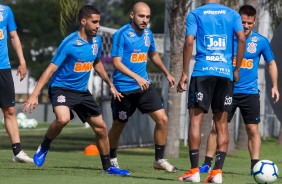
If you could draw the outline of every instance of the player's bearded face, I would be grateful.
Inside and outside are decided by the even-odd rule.
[[[138,11],[134,13],[135,12],[132,12],[131,17],[134,24],[136,28],[137,29],[141,31],[143,31],[147,26],[150,20],[150,9],[143,9],[139,11]]]
[[[90,18],[88,18],[85,26],[85,33],[89,35],[94,36],[97,34],[98,30],[100,27],[100,15],[96,14],[92,14]]]
[[[254,29],[255,21],[255,16],[250,16],[243,14],[241,15],[242,23],[244,28],[244,32],[246,36],[248,36],[251,34],[253,27]]]

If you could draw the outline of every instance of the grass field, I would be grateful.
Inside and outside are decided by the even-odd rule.
[[[70,125],[65,128],[61,134],[53,143],[49,152],[45,163],[43,167],[39,168],[32,164],[27,164],[13,163],[11,158],[12,154],[10,147],[9,139],[3,128],[0,125],[0,184],[30,184],[34,183],[45,184],[91,184],[95,183],[104,184],[113,184],[117,183],[132,184],[150,183],[155,184],[178,183],[177,178],[191,166],[187,158],[188,148],[182,145],[180,149],[180,158],[169,158],[169,161],[181,170],[176,173],[167,173],[163,171],[156,171],[152,168],[152,164],[154,156],[154,151],[153,147],[146,148],[124,149],[119,150],[119,162],[121,167],[131,171],[131,175],[126,177],[114,176],[101,173],[101,165],[99,156],[84,156],[83,151],[86,146],[93,143],[94,137],[91,130],[78,125]],[[224,167],[224,183],[231,184],[248,184],[255,183],[254,179],[250,176],[249,164],[250,162],[248,152],[240,150],[233,156],[227,156]],[[41,142],[46,131],[46,125],[40,125],[39,129],[25,130],[21,130],[22,143],[26,152],[32,156]],[[275,139],[268,139],[263,141],[261,159],[268,159],[274,161],[277,165],[282,172],[282,146],[278,146]],[[201,174],[201,182],[205,179],[208,174]],[[282,179],[279,177],[275,183],[282,183]]]

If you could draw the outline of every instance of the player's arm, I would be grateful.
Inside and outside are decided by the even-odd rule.
[[[148,55],[151,60],[165,75],[167,79],[169,82],[170,87],[173,88],[175,85],[175,80],[174,78],[169,72],[164,65],[159,55],[155,50],[154,52],[152,52],[148,53]]]
[[[184,47],[183,52],[183,64],[182,75],[179,82],[177,86],[177,92],[182,92],[187,90],[188,76],[188,69],[189,65],[192,55],[193,48],[194,44],[194,35],[187,35],[185,39]]]
[[[236,61],[236,65],[234,71],[234,82],[236,82],[240,80],[240,76],[239,73],[241,65],[241,63],[243,59],[245,51],[246,44],[246,40],[245,35],[243,31],[238,31],[236,34],[238,39],[237,52]]]
[[[113,57],[113,65],[115,69],[132,78],[135,79],[139,86],[140,86],[141,90],[147,90],[149,88],[150,84],[147,80],[141,77],[135,73],[133,72],[127,67],[122,63],[122,58],[120,57]]]
[[[123,97],[116,89],[105,70],[101,60],[100,58],[98,59],[96,59],[94,63],[93,67],[95,70],[103,80],[109,87],[114,97],[114,98],[118,98],[118,99],[120,102],[122,97]]]
[[[23,53],[21,43],[19,37],[17,33],[17,31],[13,31],[9,33],[10,35],[12,45],[15,50],[16,53],[19,60],[19,66],[17,72],[17,77],[20,73],[20,81],[22,81],[25,77],[27,73],[26,63]]]
[[[35,87],[35,88],[29,98],[24,104],[23,107],[23,111],[26,112],[27,112],[29,108],[30,112],[30,113],[35,109],[38,104],[38,97],[41,91],[44,86],[49,80],[53,74],[58,68],[58,66],[53,63],[50,63],[48,67],[45,70],[39,79]]]
[[[268,63],[269,69],[269,74],[271,78],[272,84],[273,85],[271,90],[272,96],[273,100],[274,98],[274,103],[278,102],[279,100],[280,95],[278,89],[278,72],[277,65],[275,61],[276,60],[272,60],[272,61]]]

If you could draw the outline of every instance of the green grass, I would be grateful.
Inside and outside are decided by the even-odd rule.
[[[152,163],[154,156],[154,147],[144,148],[119,149],[119,162],[122,168],[131,170],[131,175],[126,177],[107,175],[101,173],[101,164],[99,156],[85,156],[83,153],[84,148],[95,141],[95,139],[91,129],[86,129],[79,125],[70,125],[65,128],[61,134],[53,143],[45,163],[43,167],[39,168],[31,164],[27,164],[13,163],[11,159],[11,153],[9,139],[2,126],[0,129],[0,183],[11,184],[18,183],[25,184],[36,183],[45,184],[49,183],[56,184],[75,184],[112,183],[138,184],[149,183],[155,184],[178,183],[177,178],[190,167],[189,161],[187,158],[188,148],[182,145],[180,149],[180,158],[169,158],[169,161],[181,170],[173,174],[162,171],[155,171],[152,167]],[[249,158],[248,151],[238,150],[235,156],[227,156],[224,167],[224,183],[231,184],[248,184],[255,183],[254,179],[249,174],[249,166],[250,162]],[[21,130],[21,137],[23,146],[25,150],[31,157],[34,153],[41,142],[46,131],[46,124],[40,125],[41,130]],[[268,159],[274,161],[278,166],[282,170],[282,146],[278,146],[275,139],[268,139],[263,141],[261,155],[261,159]],[[208,174],[201,174],[201,180],[202,182]],[[275,183],[282,183],[281,177]]]

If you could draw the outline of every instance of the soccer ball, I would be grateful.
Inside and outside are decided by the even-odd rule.
[[[253,169],[253,176],[255,180],[258,184],[265,184],[274,182],[278,177],[278,168],[275,163],[269,160],[261,160],[257,163],[256,163]]]

